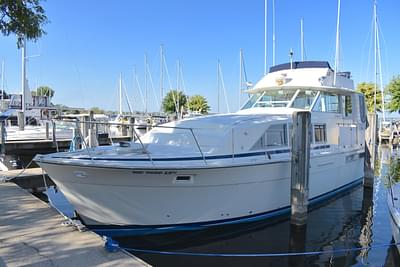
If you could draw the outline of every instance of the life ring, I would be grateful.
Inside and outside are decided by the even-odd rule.
[[[48,110],[42,110],[42,117],[47,117],[48,115]]]

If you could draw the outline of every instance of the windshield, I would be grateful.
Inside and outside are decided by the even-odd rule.
[[[255,107],[290,107],[294,108],[303,109],[310,109],[314,101],[318,94],[318,91],[306,89],[278,89],[274,90],[267,90],[260,93],[254,94],[242,108],[243,109],[247,109]]]

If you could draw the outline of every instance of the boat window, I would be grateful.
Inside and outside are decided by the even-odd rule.
[[[255,107],[286,107],[291,101],[293,97],[297,90],[298,89],[278,89],[276,90],[266,90],[262,95],[260,98],[256,98],[256,103],[252,106]],[[242,109],[250,108],[252,103],[255,103],[250,100],[246,104]]]
[[[308,90],[301,90],[297,95],[291,106],[292,108],[305,109],[310,109],[313,102],[318,93],[318,91]]]
[[[345,116],[350,116],[352,113],[352,97],[349,95],[344,96],[345,99],[344,100],[345,106],[344,104],[345,108]]]
[[[276,125],[271,125],[266,131],[257,141],[250,150],[260,150],[260,149],[276,147],[287,146],[288,143],[287,138],[287,125],[285,124],[274,124]]]
[[[285,124],[278,124],[270,126],[266,132],[266,146],[269,147],[282,146],[286,146],[287,144],[287,125]]]
[[[320,96],[315,105],[313,109],[313,111],[326,112],[334,112],[338,113],[340,112],[339,105],[339,96],[335,94],[325,92],[321,92]]]
[[[365,122],[366,120],[366,111],[364,97],[363,95],[359,95],[360,112],[360,118],[362,122]]]
[[[245,104],[242,108],[242,110],[244,109],[248,109],[252,107],[253,107],[253,106],[260,97],[262,93],[256,93],[258,94],[253,94]]]
[[[314,142],[317,143],[325,143],[327,141],[326,134],[326,125],[324,124],[315,124],[314,127]]]

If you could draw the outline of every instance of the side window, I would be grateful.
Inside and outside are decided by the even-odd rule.
[[[359,95],[360,113],[360,118],[363,123],[366,121],[366,110],[364,97],[363,95]]]
[[[326,143],[327,139],[326,132],[326,125],[324,124],[315,124],[314,127],[314,142],[317,143]]]
[[[347,95],[343,98],[345,98],[344,101],[345,112],[345,116],[349,116],[352,115],[352,97],[351,95]]]
[[[332,112],[339,113],[340,111],[339,97],[338,95],[324,92],[322,93],[321,93],[319,98],[314,106],[313,111],[324,112]]]
[[[275,125],[271,125],[266,131],[256,142],[251,149],[252,150],[258,150],[268,148],[287,146],[288,142],[287,124],[275,124]]]
[[[287,128],[286,124],[278,124],[274,125],[271,125],[266,132],[266,146],[269,147],[282,146],[286,146],[287,144]]]

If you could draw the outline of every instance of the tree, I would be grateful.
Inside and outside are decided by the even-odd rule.
[[[41,86],[37,88],[36,93],[37,96],[49,96],[47,97],[52,98],[54,95],[55,91],[49,87],[47,86]]]
[[[95,114],[103,114],[106,112],[98,107],[93,107],[89,110],[91,111]]]
[[[182,110],[185,106],[187,102],[187,98],[182,91],[174,90],[170,90],[164,98],[162,104],[164,112],[169,113],[178,113],[182,111]]]
[[[367,108],[369,112],[374,112],[374,102],[375,88],[375,84],[373,83],[366,83],[364,82],[357,85],[357,91],[358,91],[364,94],[366,103],[367,104]],[[377,86],[376,88],[377,92],[376,93],[376,107],[377,111],[381,111],[382,109],[382,97],[381,92]]]
[[[0,29],[3,35],[7,36],[13,33],[17,35],[17,46],[21,48],[23,41],[24,37],[30,40],[36,40],[46,33],[42,28],[48,21],[43,8],[39,5],[40,0],[0,0]]]
[[[188,107],[190,111],[194,112],[198,112],[202,114],[207,114],[210,109],[210,105],[209,107],[206,98],[200,95],[195,95],[191,97],[190,96],[188,103]]]
[[[400,112],[400,75],[397,75],[392,78],[390,82],[386,87],[387,92],[391,95],[391,100],[388,105],[388,107],[389,111],[393,112],[395,111]]]

